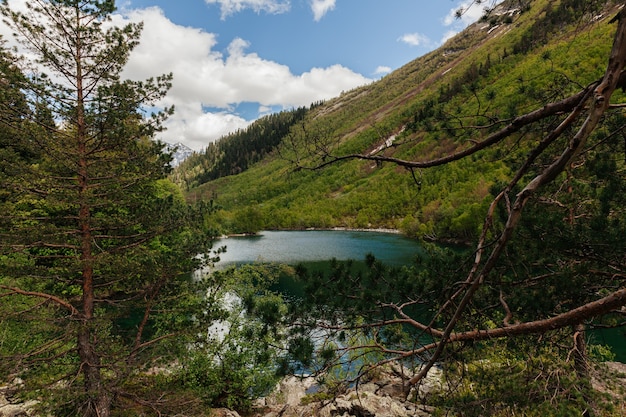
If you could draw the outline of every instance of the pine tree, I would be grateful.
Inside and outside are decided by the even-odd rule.
[[[116,28],[109,20],[116,4],[109,0],[37,0],[28,3],[28,12],[14,12],[4,0],[0,9],[22,42],[38,59],[22,72],[27,76],[10,80],[17,105],[8,110],[6,100],[1,111],[11,135],[2,137],[1,152],[21,156],[3,159],[0,234],[0,308],[9,327],[20,321],[30,323],[34,340],[21,343],[1,361],[3,376],[25,376],[27,386],[46,387],[58,396],[54,413],[73,415],[108,416],[117,403],[134,398],[123,390],[141,366],[153,365],[155,357],[173,352],[172,346],[161,347],[185,326],[190,326],[187,314],[177,310],[198,301],[186,287],[191,284],[184,274],[191,271],[201,261],[193,256],[208,249],[211,237],[191,232],[189,228],[192,212],[165,179],[170,162],[160,143],[150,140],[172,109],[146,116],[142,108],[153,105],[170,88],[171,74],[140,82],[120,80],[120,73],[142,30],[138,23]]]

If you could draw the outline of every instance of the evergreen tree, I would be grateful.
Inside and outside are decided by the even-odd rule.
[[[191,230],[191,223],[200,221],[165,178],[169,168],[169,157],[162,153],[162,144],[150,140],[172,109],[146,116],[143,109],[162,97],[170,86],[170,74],[141,82],[120,80],[120,73],[139,37],[142,25],[111,26],[109,17],[116,7],[113,0],[38,0],[29,2],[26,13],[13,11],[5,0],[0,9],[24,46],[37,56],[21,77],[9,60],[2,70],[11,69],[14,74],[1,85],[3,97],[10,93],[12,101],[2,99],[3,129],[0,140],[2,183],[0,234],[0,305],[5,331],[26,322],[33,337],[29,342],[17,337],[12,348],[3,350],[0,365],[2,378],[21,377],[33,388],[46,388],[55,400],[54,411],[61,415],[107,416],[124,401],[147,405],[128,390],[137,372],[172,358],[177,349],[185,346],[173,337],[192,327],[188,308],[199,308],[200,299],[191,290],[188,275],[203,259],[194,255],[208,251],[211,236]]]

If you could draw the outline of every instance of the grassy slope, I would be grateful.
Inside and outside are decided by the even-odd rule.
[[[375,83],[343,94],[312,111],[306,120],[306,142],[316,138],[334,143],[335,154],[370,151],[394,134],[398,134],[394,147],[385,151],[389,155],[417,160],[426,160],[466,146],[483,135],[475,130],[460,130],[461,125],[486,123],[484,117],[466,117],[487,112],[490,116],[504,119],[541,105],[537,92],[554,90],[557,95],[578,88],[569,81],[584,85],[602,75],[615,28],[607,23],[614,10],[609,11],[600,19],[587,16],[563,28],[546,43],[525,54],[512,54],[512,48],[543,14],[546,6],[557,2],[546,0],[535,0],[530,11],[517,16],[512,23],[490,28],[486,23],[477,23],[439,49],[412,62]],[[336,164],[319,171],[299,170],[287,159],[294,159],[297,151],[305,164],[315,165],[318,161],[304,150],[302,129],[298,125],[291,137],[303,147],[296,150],[286,148],[239,175],[219,179],[189,191],[190,199],[213,199],[225,209],[219,214],[220,223],[230,232],[256,228],[353,227],[378,227],[401,228],[411,233],[471,239],[479,227],[491,183],[506,177],[517,153],[522,152],[537,136],[527,134],[496,152],[485,152],[481,156],[443,167],[415,172],[415,180],[410,173],[391,164],[377,166],[371,162],[353,161]],[[415,114],[422,114],[418,128],[401,130],[415,119]],[[455,92],[442,103],[442,92],[457,85]],[[429,115],[423,112],[434,106],[440,110],[439,115]],[[477,69],[488,66],[488,71],[476,73]],[[449,121],[444,125],[441,121],[443,113]]]

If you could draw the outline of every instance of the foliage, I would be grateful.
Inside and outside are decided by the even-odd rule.
[[[445,303],[447,295],[446,289],[464,259],[464,252],[436,245],[425,245],[424,252],[417,255],[414,266],[391,267],[368,255],[364,263],[342,262],[332,259],[329,271],[311,270],[301,265],[296,268],[297,279],[303,287],[303,298],[290,305],[290,313],[300,325],[292,328],[292,333],[299,335],[298,344],[309,349],[293,349],[291,358],[311,369],[332,373],[341,370],[341,377],[352,381],[359,380],[381,361],[395,356],[385,350],[403,349],[414,344],[422,345],[431,339],[429,335],[398,321],[400,311],[403,316],[426,322],[435,318],[434,313],[441,304]],[[405,306],[402,311],[395,307],[401,305]]]
[[[253,399],[269,393],[278,381],[279,375],[276,361],[282,350],[281,346],[283,337],[281,328],[286,309],[283,299],[268,289],[280,272],[280,268],[269,265],[249,265],[212,272],[204,278],[209,289],[209,308],[219,308],[221,319],[213,322],[206,333],[201,333],[199,339],[189,347],[189,353],[181,357],[181,369],[174,373],[173,382],[193,391],[209,405],[215,407],[225,407],[245,411],[249,409]]]
[[[434,416],[451,414],[464,417],[479,416],[508,416],[512,415],[535,416],[575,416],[589,413],[589,398],[594,404],[595,416],[611,416],[618,415],[612,400],[592,390],[589,379],[581,382],[572,363],[565,360],[567,352],[559,352],[557,347],[547,347],[543,344],[538,344],[532,339],[518,340],[513,350],[510,343],[492,343],[488,346],[482,346],[480,350],[471,350],[471,356],[465,356],[464,361],[448,364],[443,371],[443,391],[433,392],[424,400],[435,407]]]

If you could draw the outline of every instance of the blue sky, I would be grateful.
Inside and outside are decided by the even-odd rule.
[[[336,97],[342,92],[371,82],[437,47],[482,14],[482,6],[471,6],[461,20],[453,18],[455,10],[472,5],[472,0],[118,0],[114,24],[143,21],[144,28],[140,44],[132,53],[123,75],[132,79],[142,79],[170,72],[174,74],[173,87],[161,104],[175,106],[176,112],[168,121],[160,139],[172,143],[181,142],[195,150],[202,150],[211,142],[230,132],[243,128],[262,115]],[[12,7],[21,8],[27,0],[8,0]]]
[[[368,77],[378,77],[377,68],[384,67],[395,69],[438,45],[446,34],[461,26],[463,22],[448,21],[451,12],[459,6],[460,2],[451,0],[340,0],[325,3],[333,6],[315,17],[310,0],[296,0],[278,3],[290,6],[273,12],[269,7],[256,9],[251,6],[262,2],[249,1],[249,8],[241,1],[231,3],[242,5],[242,10],[228,13],[218,1],[189,0],[133,0],[120,3],[121,8],[142,8],[158,6],[171,21],[179,25],[197,27],[216,34],[218,42],[215,49],[225,51],[234,38],[242,38],[250,43],[248,50],[256,53],[263,58],[288,65],[294,73],[306,72],[312,68],[341,64]],[[413,35],[413,41],[417,40],[419,44],[402,42],[404,35]]]

